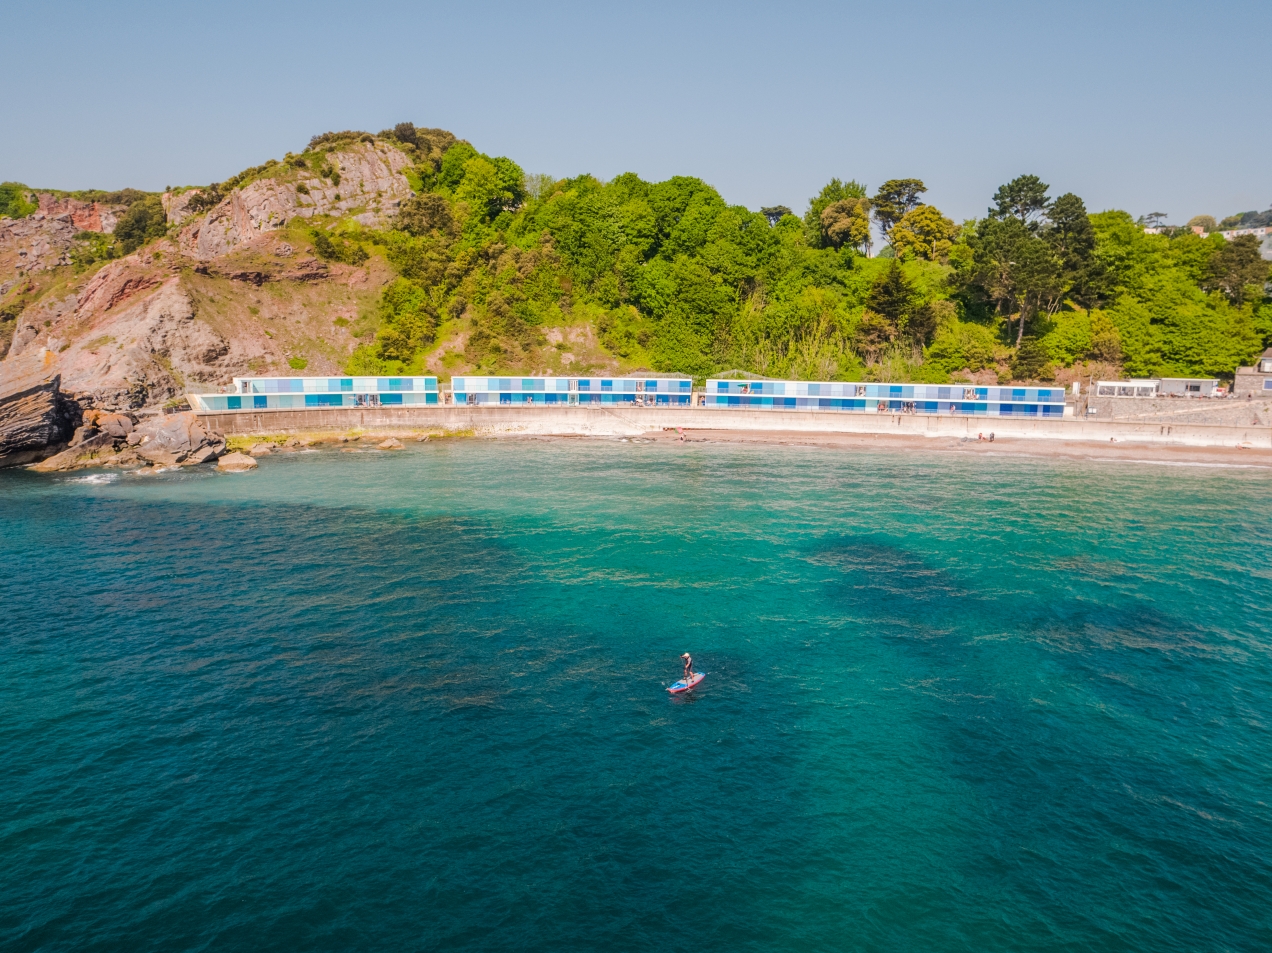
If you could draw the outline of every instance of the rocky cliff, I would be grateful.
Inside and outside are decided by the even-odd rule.
[[[110,234],[127,208],[41,192],[38,211],[20,220],[0,219],[0,389],[25,381],[59,379],[62,391],[80,407],[134,412],[175,402],[191,387],[215,391],[236,375],[338,371],[356,344],[381,288],[392,275],[382,258],[374,256],[357,266],[318,260],[313,251],[308,223],[342,221],[375,227],[385,223],[412,192],[407,174],[412,161],[397,144],[377,140],[345,142],[322,152],[260,167],[245,181],[219,195],[217,186],[167,193],[161,197],[169,234],[122,258],[85,265],[74,260],[88,233]]]
[[[177,242],[181,254],[200,260],[216,259],[265,232],[277,230],[295,218],[350,215],[362,225],[377,226],[396,213],[401,201],[412,194],[405,172],[412,162],[399,148],[388,144],[358,142],[326,155],[324,170],[332,173],[325,178],[310,168],[308,164],[281,163],[278,173],[257,180],[233,192],[203,216],[190,217],[190,199],[183,196],[165,196],[165,206],[174,221],[189,221],[181,229]]]
[[[16,465],[41,458],[50,446],[57,446],[70,438],[79,421],[79,409],[60,393],[58,376],[54,376],[13,383],[0,389],[0,466]]]

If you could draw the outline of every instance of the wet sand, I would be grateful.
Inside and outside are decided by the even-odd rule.
[[[686,443],[728,443],[825,448],[846,450],[903,451],[994,456],[1020,456],[1134,463],[1215,466],[1272,469],[1272,450],[1244,449],[1229,447],[1197,447],[1152,443],[1075,441],[996,437],[995,441],[945,437],[922,437],[913,435],[812,433],[785,431],[744,431],[683,428]],[[659,442],[678,442],[680,438],[673,429],[646,435]]]

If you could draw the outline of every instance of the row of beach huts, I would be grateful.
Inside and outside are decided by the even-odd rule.
[[[690,377],[556,377],[456,376],[444,390],[434,376],[390,377],[344,376],[338,377],[235,378],[230,393],[187,395],[192,409],[201,413],[371,407],[419,407],[442,406],[543,408],[548,407],[576,407],[610,409],[653,407],[1003,416],[1058,417],[1065,415],[1065,388],[809,381],[708,379],[702,389],[695,389]]]
[[[192,410],[203,413],[369,407],[447,406],[540,408],[547,407],[623,408],[655,407],[1030,417],[1061,417],[1066,415],[1066,389],[1057,387],[738,379],[709,379],[697,390],[691,378],[672,376],[587,377],[457,376],[443,389],[436,376],[350,376],[322,377],[235,377],[229,393],[188,394]],[[1097,397],[1219,397],[1228,395],[1217,379],[1161,378],[1094,382],[1090,392]],[[1272,349],[1256,369],[1241,369],[1261,376],[1262,390],[1272,391]]]

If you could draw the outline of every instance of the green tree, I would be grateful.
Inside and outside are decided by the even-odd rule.
[[[407,122],[403,122],[395,125],[392,131],[393,136],[399,141],[405,144],[413,145],[417,145],[417,132],[413,123]]]
[[[524,197],[524,174],[520,167],[503,157],[491,159],[478,155],[467,160],[464,165],[464,176],[455,191],[457,199],[468,203],[470,214],[490,221],[504,211],[517,207]]]
[[[985,325],[955,320],[942,325],[937,331],[932,342],[925,355],[926,362],[933,364],[948,373],[964,370],[973,371],[992,366],[995,358],[995,336],[991,327]]]
[[[762,208],[761,213],[769,221],[770,227],[775,226],[783,217],[793,214],[790,208],[781,205]]]
[[[857,340],[868,350],[875,350],[885,343],[898,342],[921,347],[930,339],[936,328],[938,312],[923,297],[905,275],[899,262],[893,258],[887,268],[878,275],[872,283],[865,302],[865,311],[858,327]]]
[[[972,282],[1004,317],[1017,319],[1016,346],[1024,339],[1026,324],[1040,312],[1052,312],[1058,307],[1065,288],[1062,266],[1051,245],[1033,232],[1029,222],[1014,216],[1000,218],[992,217],[981,220],[969,242],[973,250]]]
[[[1091,345],[1089,355],[1094,359],[1110,363],[1120,363],[1123,358],[1121,336],[1118,329],[1105,312],[1093,309],[1090,314]]]
[[[892,238],[892,231],[905,215],[920,205],[919,196],[927,190],[922,180],[912,178],[885,181],[872,200],[874,215],[883,233],[891,244]]]
[[[1199,215],[1191,218],[1188,222],[1186,227],[1190,229],[1201,228],[1205,234],[1218,230],[1218,225],[1215,219],[1212,215]]]
[[[1042,218],[1051,204],[1047,195],[1049,186],[1034,175],[1021,175],[999,188],[993,197],[994,205],[991,216],[1001,218],[1014,217],[1033,232],[1039,229]]]
[[[815,247],[829,247],[830,243],[823,231],[821,217],[826,208],[835,203],[849,199],[859,199],[865,197],[867,189],[853,179],[843,183],[837,178],[833,178],[821,191],[818,195],[809,200],[809,208],[804,217],[805,226],[809,242]]]
[[[524,189],[527,196],[532,199],[538,201],[545,199],[554,191],[556,184],[556,179],[552,175],[537,173],[530,173],[525,176]]]
[[[904,256],[907,252],[917,257],[932,261],[942,261],[946,259],[960,230],[951,219],[945,217],[933,206],[921,204],[905,214],[892,229],[890,239],[897,255]]]
[[[435,186],[452,193],[456,190],[465,177],[467,163],[481,154],[469,143],[461,140],[455,143],[445,152],[436,175]]]
[[[1045,344],[1036,338],[1030,337],[1024,339],[1018,346],[1011,363],[1012,377],[1018,380],[1053,380],[1054,372],[1050,363],[1050,355]]]
[[[414,282],[399,278],[388,285],[382,294],[379,309],[380,325],[376,335],[376,357],[382,361],[396,361],[404,368],[413,364],[419,351],[433,342],[439,322],[438,312],[426,289]]]
[[[1262,297],[1264,284],[1269,280],[1269,264],[1262,259],[1259,239],[1253,235],[1239,235],[1224,244],[1211,258],[1209,279],[1205,285],[1208,290],[1219,290],[1233,303],[1239,305],[1244,302],[1249,288],[1253,287],[1258,297]]]
[[[860,197],[840,200],[828,206],[822,211],[820,220],[821,232],[824,243],[836,249],[845,246],[858,249],[868,249],[870,242],[869,198]]]
[[[1095,256],[1096,237],[1083,200],[1073,193],[1065,193],[1051,203],[1047,211],[1048,223],[1043,232],[1060,263],[1062,278],[1073,298],[1088,308],[1097,304],[1103,289],[1103,268]]]

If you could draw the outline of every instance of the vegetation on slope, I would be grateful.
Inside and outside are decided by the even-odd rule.
[[[445,323],[468,332],[465,360],[483,370],[529,371],[544,327],[590,322],[607,350],[628,364],[702,376],[734,368],[769,376],[941,381],[988,368],[1002,379],[1051,379],[1057,368],[1091,360],[1136,374],[1225,375],[1254,356],[1272,337],[1272,309],[1264,292],[1269,270],[1253,240],[1149,235],[1121,211],[1090,215],[1077,195],[1048,196],[1048,185],[1030,175],[1000,187],[987,217],[958,226],[921,200],[925,185],[918,179],[890,180],[872,196],[856,181],[828,183],[800,220],[782,207],[755,212],[727,204],[711,186],[691,176],[651,184],[630,173],[604,183],[588,175],[562,180],[526,175],[508,158],[485,156],[466,142],[453,142],[420,167],[420,194],[404,204],[394,231],[373,234],[346,227],[346,233],[380,246],[401,276],[382,293],[375,341],[357,350],[348,367],[364,372],[417,369]],[[872,218],[889,241],[879,258],[868,258]]]
[[[345,363],[351,373],[419,372],[440,347],[447,349],[447,365],[488,372],[542,372],[554,347],[585,341],[622,367],[704,376],[734,369],[774,377],[944,381],[970,376],[1036,381],[1090,361],[1099,373],[1226,376],[1272,341],[1272,305],[1267,296],[1268,267],[1254,238],[1201,237],[1186,229],[1150,235],[1124,212],[1090,214],[1076,194],[1051,197],[1048,184],[1026,174],[999,188],[986,217],[958,225],[922,199],[927,189],[919,178],[893,179],[873,191],[853,180],[832,179],[799,217],[780,205],[754,212],[728,203],[701,179],[680,176],[654,184],[628,172],[605,183],[587,174],[567,179],[527,174],[509,158],[484,154],[447,131],[404,124],[380,132],[342,131],[314,137],[302,153],[267,162],[197,191],[187,208],[199,213],[262,177],[290,183],[315,176],[339,188],[339,152],[359,143],[390,144],[411,160],[405,173],[414,191],[386,230],[366,228],[349,215],[292,221],[288,240],[303,236],[321,259],[361,268],[373,254],[396,273],[349,332],[362,341]],[[159,196],[127,190],[76,196],[126,206],[112,237],[84,233],[71,258],[81,267],[133,250],[169,231]],[[27,214],[27,189],[0,186],[0,214]],[[872,258],[872,224],[886,241]]]

